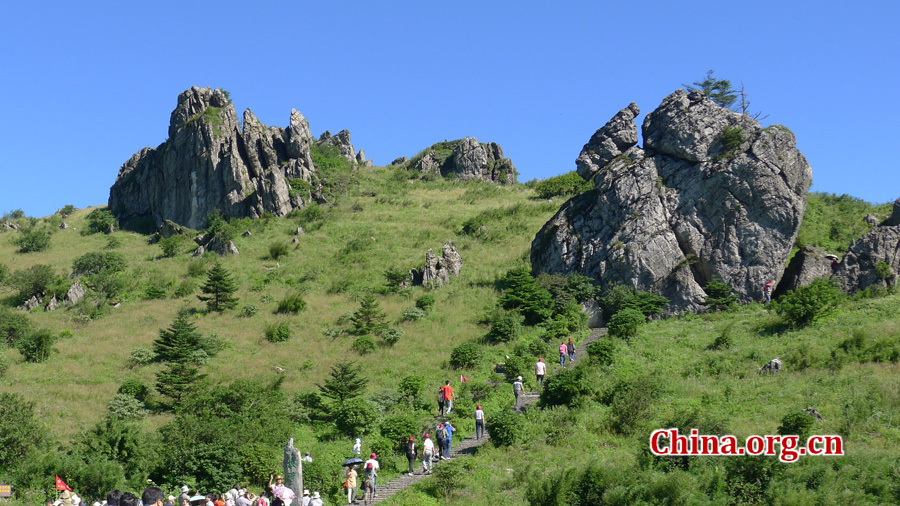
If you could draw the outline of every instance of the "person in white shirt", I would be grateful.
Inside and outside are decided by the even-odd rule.
[[[538,385],[542,385],[544,377],[546,373],[546,364],[542,362],[542,358],[540,358],[536,364],[535,369],[536,380]]]
[[[431,474],[433,466],[432,458],[434,454],[434,444],[430,437],[428,433],[425,433],[425,439],[423,445],[423,466],[425,474]]]
[[[305,456],[302,460],[302,461],[307,462],[313,462],[310,452],[306,452],[305,455]]]
[[[476,433],[476,440],[480,439],[484,432],[484,428],[485,418],[484,413],[480,405],[477,405],[475,413]]]
[[[524,392],[524,385],[522,381],[522,377],[518,376],[516,380],[513,384],[514,393],[515,397],[515,406],[518,407],[519,402],[519,398]]]
[[[353,448],[353,455],[355,456],[359,456],[361,452],[361,439],[357,437],[354,445]]]
[[[310,493],[308,489],[304,489],[301,501],[301,506],[309,506],[309,504],[311,500]]]

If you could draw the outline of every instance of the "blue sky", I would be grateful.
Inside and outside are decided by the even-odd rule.
[[[0,131],[0,212],[20,208],[30,215],[43,216],[68,203],[80,207],[105,203],[120,165],[141,148],[165,141],[169,117],[180,92],[194,85],[229,89],[239,114],[248,107],[267,125],[288,126],[291,107],[307,117],[314,135],[348,128],[354,144],[380,165],[415,153],[437,141],[472,136],[501,144],[525,181],[571,171],[583,143],[616,112],[634,100],[645,115],[682,84],[702,79],[709,68],[738,85],[742,80],[754,108],[770,116],[762,124],[783,123],[797,135],[798,146],[813,166],[815,191],[846,193],[880,204],[900,197],[898,157],[900,105],[894,97],[900,78],[900,2],[726,2],[349,2],[345,1],[239,2],[17,2],[6,4],[0,24],[3,113]]]

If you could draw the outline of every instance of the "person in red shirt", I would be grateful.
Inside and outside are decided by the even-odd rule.
[[[440,390],[442,394],[444,400],[444,404],[446,408],[446,413],[448,414],[451,412],[452,408],[453,389],[450,385],[450,382],[448,379]],[[441,415],[444,414],[442,409]]]

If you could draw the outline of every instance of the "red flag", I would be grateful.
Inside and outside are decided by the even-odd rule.
[[[71,491],[71,489],[57,474],[56,477],[56,488],[58,491],[63,490]]]
[[[468,382],[469,380],[463,375],[461,375],[460,383],[461,382]]]

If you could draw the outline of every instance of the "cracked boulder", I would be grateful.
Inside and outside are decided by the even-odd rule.
[[[780,126],[762,128],[755,120],[721,107],[699,94],[679,90],[665,98],[660,106],[646,117],[642,126],[643,147],[635,146],[631,128],[638,107],[632,104],[621,111],[591,138],[576,163],[583,178],[593,179],[595,188],[570,199],[536,236],[530,249],[533,272],[564,273],[578,272],[594,279],[604,289],[618,283],[663,295],[671,301],[668,311],[699,310],[706,295],[702,287],[715,278],[728,283],[743,302],[763,299],[762,287],[769,281],[778,282],[800,227],[812,174],[808,162],[797,149],[794,134]]]
[[[893,203],[892,215],[880,225],[875,227],[859,239],[853,242],[835,271],[835,275],[845,291],[852,293],[876,285],[891,287],[896,286],[900,272],[900,198]]]

